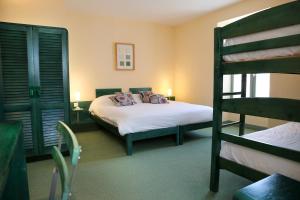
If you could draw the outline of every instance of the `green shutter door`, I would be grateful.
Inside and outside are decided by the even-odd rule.
[[[23,26],[1,23],[0,26],[0,45],[1,51],[0,78],[0,102],[3,113],[1,118],[5,120],[19,120],[23,122],[24,138],[24,142],[25,150],[30,154],[37,154],[37,143],[36,138],[33,133],[34,129],[32,122],[34,115],[32,111],[33,107],[33,103],[32,98],[29,93],[29,88],[32,87],[34,78],[32,71],[33,67],[31,45],[31,39],[32,29],[27,26]]]
[[[37,41],[35,47],[35,51],[38,55],[38,68],[36,74],[39,74],[39,80],[37,80],[39,89],[40,126],[41,134],[39,135],[40,143],[40,154],[48,153],[50,148],[58,143],[58,140],[56,128],[57,121],[61,120],[69,123],[69,90],[67,58],[67,32],[63,29],[35,27],[34,30],[34,40]]]

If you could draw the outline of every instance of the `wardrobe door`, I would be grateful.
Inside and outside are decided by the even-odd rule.
[[[31,40],[32,32],[31,27],[27,26],[3,23],[0,23],[0,93],[1,91],[0,100],[1,108],[2,112],[1,116],[2,120],[19,120],[23,122],[24,142],[24,146],[27,154],[38,154],[37,141],[34,132],[36,131],[32,121],[36,117],[33,111],[34,108],[33,103],[33,98],[34,94],[32,88],[34,80],[33,67],[32,42]]]
[[[56,126],[58,121],[61,120],[69,124],[69,89],[68,66],[68,51],[67,32],[65,29],[53,28],[48,28],[34,27],[34,37],[35,55],[39,55],[35,62],[38,62],[36,74],[39,74],[39,80],[37,80],[39,91],[40,124],[40,128],[41,134],[39,135],[40,145],[40,154],[48,153],[53,145],[57,145],[58,141]]]

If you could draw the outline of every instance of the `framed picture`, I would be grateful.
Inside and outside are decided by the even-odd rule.
[[[116,69],[119,70],[134,70],[135,68],[135,60],[134,55],[135,57],[134,48],[135,48],[134,44],[126,43],[115,43],[116,61]]]

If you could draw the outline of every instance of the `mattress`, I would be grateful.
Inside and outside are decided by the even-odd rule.
[[[121,136],[131,133],[140,132],[145,131],[164,128],[173,127],[180,125],[192,124],[196,123],[212,121],[213,109],[208,106],[198,105],[181,102],[171,101],[167,104],[160,104],[140,103],[130,106],[123,106],[119,107],[114,105],[113,103],[106,100],[109,96],[103,96],[94,100],[91,105],[89,110],[92,114],[97,116],[109,123],[117,127]]]
[[[223,142],[221,148],[220,156],[224,158],[268,174],[279,173],[292,178],[300,181],[300,163],[293,161],[280,157],[235,144],[227,142]],[[300,151],[300,123],[290,122],[289,123],[265,130],[252,133],[244,135],[243,137],[249,139],[258,141],[293,150]]]
[[[256,51],[240,53],[235,54],[231,54],[223,56],[223,60],[227,62],[237,62],[244,61],[261,60],[277,58],[283,57],[300,56],[300,46],[292,46],[288,47],[272,49]],[[295,25],[282,28],[261,32],[233,38],[224,39],[223,44],[224,47],[241,44],[269,39],[300,34],[300,25]]]

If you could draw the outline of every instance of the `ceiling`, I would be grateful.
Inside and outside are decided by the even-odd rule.
[[[239,0],[64,0],[67,6],[80,11],[94,14],[102,16],[107,16],[124,18],[129,19],[153,22],[170,25],[177,25],[204,14],[206,13],[220,8],[241,1]]]

